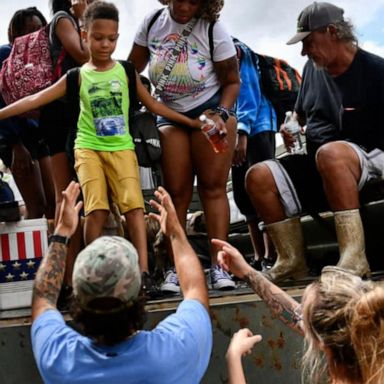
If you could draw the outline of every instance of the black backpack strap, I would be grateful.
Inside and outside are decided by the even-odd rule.
[[[71,70],[67,71],[66,86],[67,87],[66,94],[67,99],[71,106],[71,110],[79,112],[80,108],[79,91],[80,86],[79,88],[80,67],[70,69]]]
[[[213,62],[214,45],[213,30],[213,29],[216,22],[214,21],[209,24],[208,32],[209,42],[210,57]]]
[[[128,78],[129,100],[129,114],[131,117],[134,112],[135,111],[139,109],[139,103],[137,97],[136,73],[136,72],[135,68],[132,62],[124,60],[119,60],[120,64],[123,66],[125,71]]]
[[[75,161],[74,158],[74,144],[77,134],[77,125],[78,117],[80,113],[80,86],[79,82],[80,78],[80,69],[78,66],[67,71],[66,78],[66,98],[70,108],[74,123],[71,124],[71,128],[68,134],[66,145],[66,152],[71,165],[74,166]]]
[[[147,30],[147,36],[149,32],[153,25],[159,17],[161,13],[162,13],[165,8],[161,8],[160,10],[159,8],[153,16],[148,25]]]

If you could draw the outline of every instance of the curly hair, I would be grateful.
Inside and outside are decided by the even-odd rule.
[[[319,282],[314,283],[308,287],[303,297],[303,316],[307,347],[303,358],[304,372],[308,375],[310,384],[321,382],[321,378],[328,371],[333,378],[345,382],[357,382],[367,384],[383,384],[384,374],[384,289],[376,286],[371,281],[363,281],[355,275],[340,271],[332,271],[329,266],[327,272],[323,272]],[[323,353],[324,347],[332,354],[332,360],[326,361]]]
[[[96,1],[89,5],[84,13],[84,23],[86,30],[92,22],[97,19],[105,19],[114,21],[119,22],[119,12],[116,6],[112,3],[101,1]]]
[[[200,11],[198,15],[201,18],[210,21],[210,22],[218,20],[219,16],[220,16],[220,12],[224,5],[224,0],[201,0],[201,2],[202,2]],[[173,0],[159,0],[160,3],[164,5],[168,6]]]

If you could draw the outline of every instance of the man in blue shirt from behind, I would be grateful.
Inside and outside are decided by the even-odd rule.
[[[32,342],[34,355],[44,383],[115,383],[199,383],[208,365],[212,348],[212,330],[208,310],[208,295],[204,273],[197,257],[188,242],[184,231],[179,222],[170,195],[161,187],[155,193],[158,202],[151,201],[152,207],[159,211],[159,215],[151,214],[160,222],[162,231],[169,237],[175,258],[175,264],[184,298],[174,314],[168,316],[151,331],[142,330],[145,314],[144,301],[139,294],[141,283],[137,252],[130,242],[120,237],[100,237],[86,247],[77,257],[73,275],[74,299],[73,318],[79,327],[81,334],[66,324],[56,305],[64,274],[68,240],[77,226],[81,203],[75,204],[80,191],[78,183],[72,182],[63,193],[64,200],[59,221],[47,253],[37,273],[33,290],[32,315]]]

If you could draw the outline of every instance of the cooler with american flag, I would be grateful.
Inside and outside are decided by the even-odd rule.
[[[0,222],[0,310],[28,307],[31,305],[31,297],[33,281],[38,267],[48,245],[47,234],[47,219],[35,219],[31,220],[21,220],[17,222],[8,223]]]

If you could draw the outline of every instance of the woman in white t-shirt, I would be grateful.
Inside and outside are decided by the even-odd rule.
[[[230,113],[239,91],[240,83],[235,49],[229,34],[218,19],[224,0],[158,0],[164,5],[168,6],[161,11],[154,10],[145,17],[136,34],[134,44],[129,57],[140,73],[149,63],[149,77],[155,87],[181,33],[192,17],[197,17],[197,21],[193,28],[174,65],[160,98],[167,106],[192,118],[198,117],[206,110],[214,110],[212,117],[221,132],[226,132],[229,147],[225,152],[216,154],[208,141],[200,130],[193,130],[162,118],[157,119],[163,151],[162,166],[165,187],[171,194],[181,223],[185,226],[186,215],[193,191],[193,182],[196,175],[200,198],[205,212],[207,230],[209,239],[213,238],[226,239],[229,225],[229,207],[226,192],[226,184],[235,144],[236,132],[236,120]],[[229,275],[217,266],[217,247],[211,244],[211,281],[213,289],[233,289],[234,284]],[[176,273],[172,269],[167,271],[162,290],[178,293],[180,290]]]

